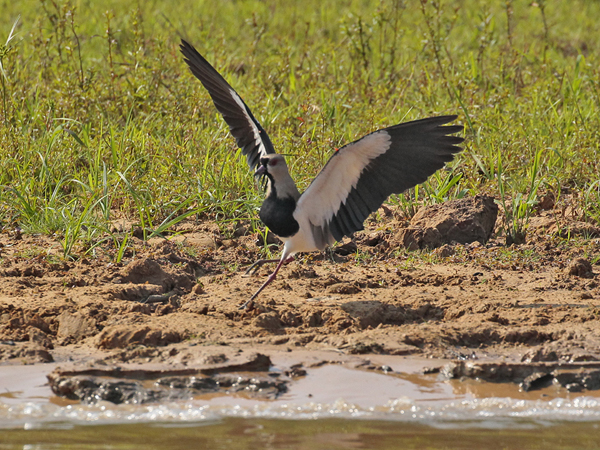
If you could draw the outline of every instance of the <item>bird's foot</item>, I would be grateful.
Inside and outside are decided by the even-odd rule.
[[[238,307],[238,310],[244,310],[249,311],[253,309],[254,307],[254,302],[253,298],[251,298]]]
[[[243,276],[246,277],[250,276],[263,266],[264,264],[269,263],[274,263],[279,262],[279,259],[262,259],[264,260],[259,260],[255,262],[247,268]]]

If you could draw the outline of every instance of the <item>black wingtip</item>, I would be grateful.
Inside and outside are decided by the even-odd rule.
[[[182,38],[181,39],[180,48],[181,54],[182,52],[185,56],[185,52],[187,48],[192,48],[194,47]]]

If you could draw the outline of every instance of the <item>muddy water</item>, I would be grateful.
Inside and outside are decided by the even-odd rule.
[[[308,375],[296,381],[288,392],[276,400],[260,401],[241,396],[205,396],[183,401],[160,404],[132,405],[83,405],[54,397],[47,386],[45,376],[52,369],[52,365],[0,367],[0,449],[128,449],[132,448],[163,449],[225,448],[230,449],[313,449],[472,448],[543,449],[600,448],[600,395],[596,393],[574,394],[555,388],[523,393],[516,385],[446,380],[435,374],[425,376],[421,372],[427,360],[402,359],[403,373],[388,374],[349,368],[341,365],[325,365],[311,369]],[[382,359],[379,363],[398,364],[398,360]]]
[[[553,424],[549,426],[541,426],[525,422],[517,429],[470,428],[468,424],[459,428],[433,428],[423,424],[408,424],[403,422],[341,419],[304,420],[249,419],[227,418],[219,421],[193,425],[135,424],[60,427],[41,430],[2,430],[0,449],[144,449],[157,450],[224,449],[228,450],[247,449],[291,449],[322,450],[345,449],[422,449],[426,448],[457,449],[598,449],[600,434],[596,424],[586,423]]]

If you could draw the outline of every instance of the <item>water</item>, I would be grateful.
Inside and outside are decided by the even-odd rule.
[[[523,421],[518,428],[488,428],[472,427],[467,423],[460,427],[440,428],[406,422],[338,419],[300,420],[223,418],[217,421],[188,424],[130,424],[87,426],[58,424],[44,429],[22,430],[4,430],[0,432],[1,440],[0,449],[40,450],[45,449],[155,449],[159,450],[222,449],[228,450],[247,449],[292,449],[305,450],[362,449],[422,449],[426,448],[449,449],[598,449],[600,444],[600,432],[596,423],[581,422],[541,425]]]
[[[297,381],[288,393],[274,401],[260,401],[241,396],[204,396],[184,401],[145,405],[82,405],[54,397],[45,383],[45,376],[53,367],[43,366],[2,367],[0,373],[0,417],[0,449],[227,449],[409,449],[416,448],[479,449],[483,448],[530,449],[565,449],[600,448],[600,399],[595,393],[571,394],[562,389],[553,388],[527,393],[521,392],[516,385],[444,380],[435,375],[421,375],[414,371],[392,376],[331,365],[311,369],[308,376]],[[403,361],[403,367],[422,364],[418,361]]]

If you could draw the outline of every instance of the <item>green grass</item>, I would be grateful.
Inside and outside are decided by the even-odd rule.
[[[115,234],[110,223],[123,218],[134,220],[146,238],[163,233],[183,218],[255,219],[262,196],[205,90],[189,73],[178,51],[179,37],[186,37],[230,81],[268,131],[278,151],[288,154],[292,174],[303,190],[336,148],[383,126],[432,115],[458,113],[466,128],[465,151],[448,167],[423,186],[393,199],[410,216],[421,203],[434,203],[477,193],[490,193],[500,200],[508,242],[524,231],[540,191],[577,192],[587,221],[600,222],[598,176],[600,169],[600,56],[599,1],[583,0],[570,2],[462,1],[337,1],[235,1],[153,2],[5,1],[1,1],[3,13],[0,18],[0,129],[0,228],[21,227],[25,232],[55,234],[62,243],[64,256],[93,251],[100,242],[111,242],[119,259],[130,233]]]

